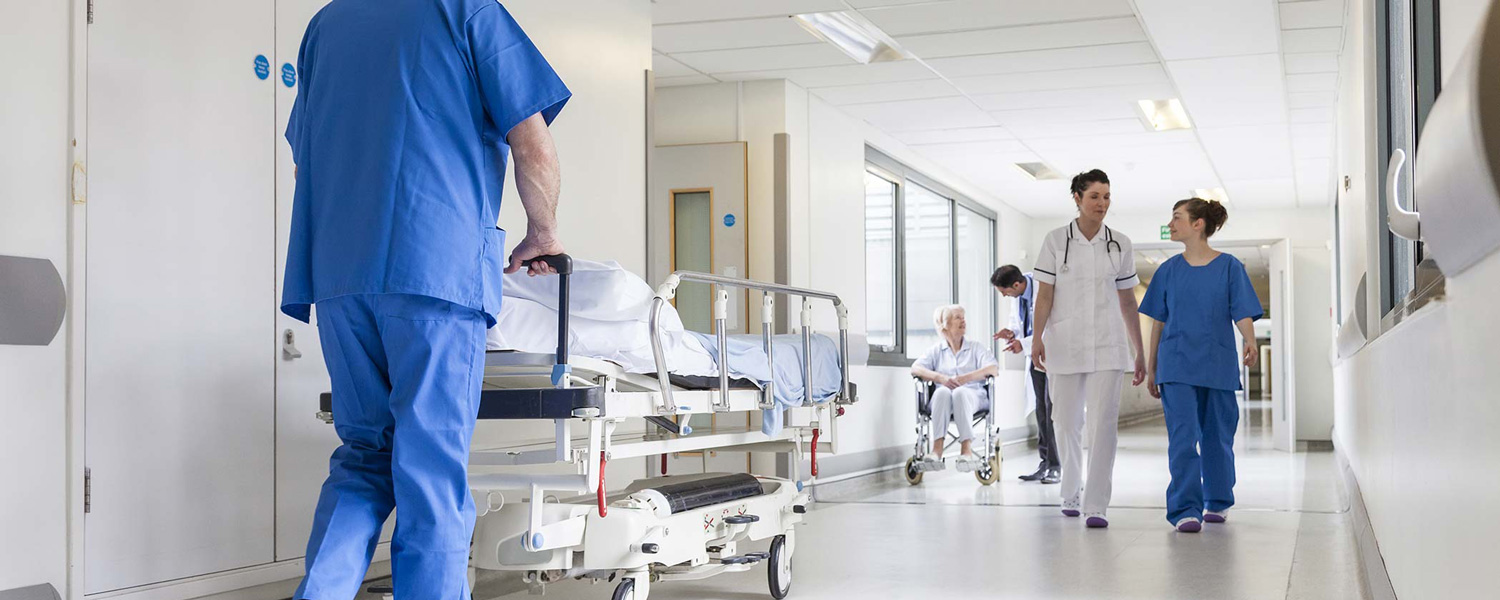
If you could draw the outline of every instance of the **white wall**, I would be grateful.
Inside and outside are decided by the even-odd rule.
[[[1493,291],[1500,287],[1500,255],[1493,254],[1460,275],[1447,279],[1446,296],[1382,334],[1354,355],[1335,364],[1335,443],[1347,456],[1360,487],[1382,560],[1397,596],[1404,598],[1473,598],[1493,596],[1492,566],[1497,556],[1494,541],[1500,534],[1500,522],[1475,518],[1468,505],[1482,506],[1500,494],[1500,479],[1489,475],[1500,456],[1500,407],[1494,401],[1500,380],[1493,340],[1500,336],[1500,313],[1493,309]],[[1339,283],[1351,295],[1360,273],[1371,272],[1370,291],[1378,290],[1378,255],[1373,251],[1384,230],[1374,219],[1375,186],[1386,165],[1372,148],[1375,131],[1374,34],[1368,7],[1353,2],[1348,18],[1339,109],[1338,166],[1353,179],[1353,189],[1339,199],[1345,240]],[[1485,0],[1444,0],[1441,7],[1441,58],[1446,79],[1479,20]],[[1378,331],[1378,295],[1372,292],[1370,319]]]
[[[65,2],[0,2],[0,56],[10,57],[10,73],[0,98],[0,254],[50,259],[66,279],[69,160],[69,5]],[[67,590],[67,504],[66,327],[48,347],[0,346],[0,474],[0,585],[0,590],[49,582],[62,592]]]
[[[751,275],[769,278],[772,266],[771,191],[772,135],[785,132],[791,137],[790,202],[790,283],[834,291],[849,303],[852,330],[865,331],[864,233],[863,226],[865,146],[870,145],[995,211],[999,214],[998,263],[1013,262],[1029,267],[1029,218],[883,133],[791,83],[779,80],[664,88],[657,90],[655,132],[657,145],[742,141],[748,142],[751,209]],[[839,423],[837,452],[848,455],[908,446],[912,439],[913,414],[911,385],[907,368],[855,367],[850,374],[860,387],[860,400]],[[1002,428],[1023,427],[1029,408],[1025,399],[1023,371],[1002,371],[997,416]],[[837,326],[830,311],[819,310],[817,325],[822,330]],[[1002,321],[1010,303],[1002,302]]]
[[[1239,210],[1230,206],[1229,220],[1212,241],[1221,245],[1237,241],[1288,239],[1292,246],[1294,318],[1296,353],[1297,440],[1330,441],[1333,422],[1333,391],[1330,362],[1333,321],[1332,317],[1331,258],[1332,225],[1331,208],[1311,208],[1288,210]],[[1160,243],[1160,227],[1170,221],[1170,210],[1164,210],[1162,214],[1112,214],[1107,220],[1110,227],[1129,237],[1135,244]],[[1067,224],[1068,218],[1036,219],[1031,234],[1032,245],[1037,248],[1047,232]],[[1122,404],[1122,416],[1155,409],[1138,390],[1125,392],[1129,401]]]
[[[616,260],[627,269],[644,274],[646,262],[645,231],[645,72],[651,67],[651,18],[649,0],[573,0],[565,3],[545,0],[506,0],[506,6],[574,94],[551,128],[558,150],[563,174],[558,216],[564,246],[574,257]],[[500,225],[510,232],[509,244],[518,243],[525,230],[524,214],[512,178],[508,177]]]

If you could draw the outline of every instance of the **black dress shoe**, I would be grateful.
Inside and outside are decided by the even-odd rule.
[[[1060,482],[1060,473],[1056,471],[1048,471],[1044,477],[1040,480],[1042,484],[1056,484]]]
[[[1026,481],[1036,481],[1044,479],[1048,472],[1048,470],[1044,467],[1038,468],[1038,470],[1031,474],[1019,476],[1019,479]]]

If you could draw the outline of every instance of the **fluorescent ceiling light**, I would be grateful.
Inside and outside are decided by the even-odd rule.
[[[1228,198],[1227,194],[1223,188],[1212,188],[1210,189],[1195,189],[1191,190],[1192,197],[1208,200],[1215,200],[1221,203],[1228,204]]]
[[[909,58],[896,42],[872,23],[852,12],[843,11],[801,14],[792,16],[803,28],[819,38],[837,47],[856,61],[863,64],[900,60]]]
[[[1044,163],[1038,162],[1028,162],[1026,163],[1015,163],[1014,165],[1034,181],[1051,180],[1063,179],[1062,174]]]
[[[1155,131],[1162,131],[1190,129],[1192,125],[1179,99],[1169,99],[1167,100],[1140,100],[1138,104],[1139,114],[1144,120],[1148,128]]]

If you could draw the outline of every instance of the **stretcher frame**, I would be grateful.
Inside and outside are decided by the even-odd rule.
[[[674,272],[657,288],[648,322],[656,376],[629,373],[612,362],[568,355],[568,281],[572,261],[564,255],[545,258],[561,275],[558,354],[486,352],[480,419],[551,419],[555,426],[551,441],[471,450],[469,485],[476,502],[476,528],[470,568],[471,586],[478,570],[523,570],[534,594],[544,592],[546,584],[568,578],[611,579],[624,574],[615,598],[645,600],[654,581],[700,579],[724,572],[743,571],[765,558],[773,561],[769,574],[773,596],[783,598],[790,581],[790,556],[796,547],[793,526],[801,521],[809,500],[804,486],[818,475],[817,454],[832,451],[831,441],[822,437],[822,424],[832,422],[857,400],[857,388],[849,381],[848,308],[835,293],[689,271]],[[761,316],[764,347],[774,374],[774,294],[801,297],[803,405],[785,409],[783,429],[774,436],[751,430],[698,434],[671,418],[686,415],[776,410],[774,380],[762,388],[736,389],[726,367],[721,369],[714,389],[692,389],[675,384],[662,346],[662,311],[684,281],[715,285],[714,322],[721,366],[727,353],[728,288],[763,291]],[[637,481],[622,494],[607,497],[605,472],[608,461],[707,450],[791,454],[790,479],[760,477],[764,494],[665,517],[646,518],[632,493],[675,478],[654,478]],[[813,300],[831,301],[838,317],[840,385],[836,395],[820,401],[812,397],[811,345]],[[473,468],[489,469],[558,463],[572,464],[576,474],[474,473]],[[715,513],[722,517],[699,536],[662,535],[681,521],[705,520]],[[739,542],[773,539],[773,553],[738,554]],[[615,432],[627,419],[649,421],[646,432],[617,438]],[[811,478],[804,482],[800,468],[805,447],[811,452]],[[324,393],[319,418],[332,423],[331,398]],[[576,420],[586,425],[586,434],[575,438],[569,425]],[[521,502],[508,501],[506,493],[517,493]],[[575,494],[557,500],[556,492]],[[609,521],[610,508],[621,514]]]

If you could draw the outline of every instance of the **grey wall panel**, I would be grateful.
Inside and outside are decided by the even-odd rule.
[[[0,255],[0,345],[48,346],[52,342],[61,326],[64,316],[66,294],[60,274],[50,260]]]

